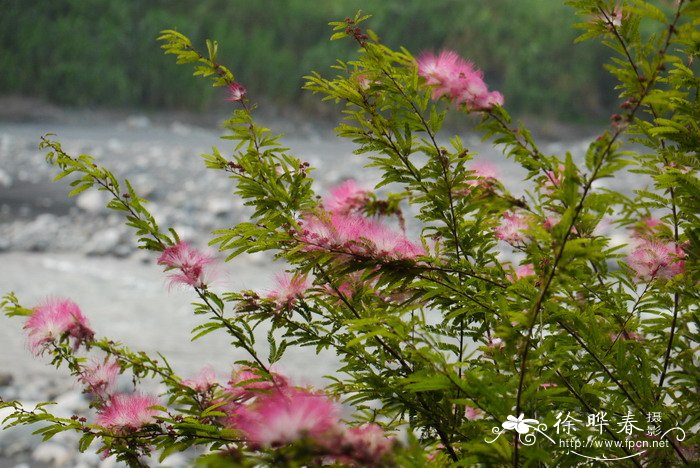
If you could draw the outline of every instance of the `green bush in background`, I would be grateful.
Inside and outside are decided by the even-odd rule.
[[[558,0],[435,0],[428,2],[417,0],[200,0],[196,2],[180,0],[2,0],[0,22],[0,93],[35,95],[68,105],[133,106],[151,108],[205,108],[214,98],[214,90],[202,90],[165,58],[154,41],[158,30],[175,28],[199,43],[210,36],[219,39],[221,60],[232,65],[253,95],[264,96],[283,105],[300,104],[302,77],[310,70],[329,70],[336,57],[352,58],[355,52],[348,44],[328,41],[327,22],[344,15],[352,15],[360,8],[372,14],[371,27],[384,33],[383,40],[392,47],[404,45],[415,54],[448,46],[481,65],[490,84],[504,93],[510,108],[521,114],[538,114],[571,120],[600,115],[611,99],[609,77],[601,66],[605,51],[593,44],[572,45],[576,32],[569,27],[574,18],[573,11]]]

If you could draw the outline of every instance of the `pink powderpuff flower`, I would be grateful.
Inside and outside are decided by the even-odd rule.
[[[508,281],[514,282],[518,280],[529,276],[533,276],[535,274],[534,265],[532,264],[526,264],[518,267],[515,271],[514,275],[510,274],[506,277],[510,280]]]
[[[466,419],[470,421],[478,420],[483,418],[483,413],[480,409],[469,406],[467,406],[466,405],[464,414]]]
[[[357,74],[355,77],[356,83],[358,84],[359,88],[361,91],[365,91],[369,90],[374,81],[369,78],[366,74],[362,73],[361,74]]]
[[[642,335],[636,332],[632,331],[623,331],[619,333],[610,333],[609,336],[611,341],[622,340],[643,341],[644,339]]]
[[[180,272],[169,274],[170,286],[178,284],[188,285],[199,288],[204,288],[213,281],[216,275],[214,271],[210,266],[215,260],[211,257],[194,248],[190,247],[188,243],[181,241],[174,245],[165,248],[156,263],[166,266],[166,271],[172,269],[176,269]]]
[[[558,218],[552,217],[550,216],[545,219],[542,225],[545,230],[549,231],[555,226],[559,223],[560,219]]]
[[[426,84],[433,87],[432,98],[436,100],[444,96],[460,105],[464,105],[469,110],[488,110],[503,103],[503,96],[497,92],[489,92],[487,87],[483,80],[483,74],[470,63],[462,59],[456,52],[449,50],[444,50],[437,56],[431,53],[423,53],[418,60],[418,74],[426,79]]]
[[[241,431],[252,448],[262,448],[277,447],[291,443],[307,437],[314,439],[318,442],[322,442],[328,434],[337,430],[339,423],[339,411],[336,405],[324,395],[297,388],[287,388],[282,391],[275,391],[260,396],[250,405],[240,405],[230,420],[236,429]]]
[[[236,82],[233,82],[228,85],[229,97],[225,100],[233,102],[242,102],[245,97],[247,92],[246,88],[242,85]]]
[[[563,174],[565,170],[565,166],[563,164],[559,164],[558,170],[554,171],[550,170],[545,171],[545,176],[543,180],[542,185],[548,192],[552,192],[560,187],[562,183],[563,179]]]
[[[684,272],[685,267],[685,263],[683,259],[685,255],[684,251],[679,246],[672,242],[666,243],[658,240],[650,239],[643,239],[636,247],[628,257],[628,264],[636,273],[637,278],[647,280],[651,280],[657,278],[669,279]]]
[[[460,196],[465,196],[469,195],[474,187],[480,187],[486,189],[492,187],[499,177],[497,166],[488,161],[475,161],[470,168],[472,178],[466,181],[466,184],[470,187],[459,188],[455,190],[454,194]]]
[[[74,339],[73,347],[77,350],[81,343],[86,343],[94,338],[94,333],[90,327],[87,320],[76,303],[68,299],[51,298],[35,308],[23,327],[28,332],[29,345],[33,352],[38,355],[43,351],[48,344],[67,336]]]
[[[498,350],[502,350],[505,348],[506,344],[504,340],[498,337],[488,339],[487,346],[490,349]]]
[[[652,238],[660,231],[665,227],[664,223],[660,219],[651,217],[644,218],[632,228],[631,236],[634,238]]]
[[[275,276],[275,290],[269,292],[266,297],[274,301],[278,310],[291,310],[297,300],[302,299],[307,290],[311,287],[310,282],[305,275],[282,273]]]
[[[184,379],[179,383],[199,393],[203,393],[208,391],[217,385],[216,373],[211,366],[205,366],[194,379]]]
[[[95,360],[89,365],[85,367],[80,375],[79,379],[86,387],[86,392],[91,393],[101,398],[106,399],[109,395],[113,393],[121,368],[117,362],[106,359],[102,362]]]
[[[282,375],[270,370],[270,375],[266,375],[261,370],[243,366],[233,371],[226,390],[231,397],[236,400],[248,399],[254,397],[259,394],[268,393],[274,389],[282,389],[288,386],[288,379]]]
[[[522,242],[525,238],[525,233],[523,232],[529,228],[527,216],[509,212],[505,212],[503,215],[503,221],[495,230],[496,238],[512,245]]]
[[[311,214],[303,216],[301,223],[302,230],[299,240],[307,245],[306,250],[329,250],[337,252],[388,260],[414,260],[420,256],[425,255],[425,249],[411,242],[402,234],[396,232],[377,220],[373,220],[357,215],[346,215],[334,213],[317,215]]]
[[[499,176],[499,172],[496,165],[488,161],[476,161],[472,164],[470,169],[475,177],[479,179],[466,182],[471,185],[482,185],[486,184],[490,181],[497,180]]]
[[[390,452],[396,443],[395,437],[387,437],[384,431],[379,425],[372,423],[367,423],[360,426],[351,428],[343,433],[341,442],[342,452],[345,456],[357,462],[362,466],[373,466],[389,452]]]
[[[107,428],[116,433],[126,433],[135,431],[147,425],[154,423],[159,411],[151,407],[160,405],[157,397],[151,395],[131,394],[118,394],[112,396],[104,407],[99,410],[96,420],[96,424]]]
[[[618,4],[609,12],[602,12],[597,15],[596,19],[601,22],[611,31],[615,28],[621,27],[624,13],[622,8]]]
[[[326,210],[332,213],[347,214],[353,212],[358,212],[362,210],[369,200],[368,191],[360,188],[354,180],[350,179],[335,187],[330,190],[330,195],[323,199],[323,205]]]

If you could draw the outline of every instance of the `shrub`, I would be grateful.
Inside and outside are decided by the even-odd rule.
[[[356,152],[381,171],[385,196],[350,180],[319,199],[312,190],[311,167],[282,148],[280,138],[255,123],[249,93],[217,59],[218,45],[210,40],[202,53],[183,35],[171,30],[162,32],[163,48],[181,63],[195,63],[195,74],[212,78],[215,86],[229,87],[234,112],[225,125],[238,146],[231,156],[215,150],[203,159],[207,167],[224,172],[235,184],[235,193],[254,209],[250,221],[216,231],[211,242],[230,259],[265,250],[288,264],[274,292],[264,297],[254,291],[216,293],[210,288],[218,261],[180,240],[175,230],[161,230],[136,190],[85,155],[72,157],[47,135],[41,142],[60,177],[75,176],[73,195],[94,187],[112,194],[108,207],[123,213],[141,243],[169,273],[172,284],[192,288],[199,298],[193,311],[204,320],[193,332],[196,339],[222,331],[251,356],[223,383],[206,367],[198,377],[182,379],[167,365],[94,334],[77,304],[59,299],[28,310],[10,293],[2,303],[8,315],[24,317],[34,351],[69,369],[94,396],[95,422],[51,416],[44,405],[26,409],[17,401],[0,403],[15,410],[6,420],[9,425],[43,423],[38,432],[47,438],[66,430],[82,431],[81,451],[97,441],[99,450],[139,467],[153,450],[166,455],[198,445],[212,451],[197,461],[204,466],[230,466],[346,464],[363,466],[480,465],[585,465],[594,460],[653,466],[690,463],[697,460],[698,232],[698,80],[691,67],[697,52],[698,3],[679,0],[670,16],[647,2],[614,3],[570,1],[584,17],[582,39],[599,37],[615,54],[608,68],[617,79],[621,103],[608,128],[590,144],[583,160],[543,153],[525,127],[513,124],[503,105],[509,98],[489,89],[479,69],[449,51],[416,59],[406,50],[393,50],[379,42],[361,14],[333,24],[333,39],[352,39],[361,48],[358,60],[336,62],[337,77],[307,76],[305,88],[343,106],[345,118],[336,131],[357,144]],[[469,113],[480,119],[479,129],[527,171],[527,195],[514,198],[490,167],[473,163],[474,155],[457,136],[445,141],[439,130],[447,112]],[[342,364],[324,391],[296,386],[275,367],[290,346],[335,350]],[[129,372],[137,383],[152,376],[168,388],[164,395],[120,394],[111,389],[115,374]],[[637,174],[638,190],[627,196],[602,184],[626,170]],[[269,356],[262,357],[255,329],[269,324]],[[628,244],[613,245],[611,234],[630,232]],[[642,40],[639,30],[655,25],[659,31]],[[340,402],[351,408],[342,421]],[[407,205],[415,209],[415,220],[404,212]]]

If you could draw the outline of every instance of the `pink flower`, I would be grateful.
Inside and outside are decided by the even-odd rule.
[[[46,345],[67,336],[74,339],[74,350],[82,343],[85,343],[93,339],[94,333],[90,327],[87,320],[76,303],[68,299],[52,298],[35,308],[25,323],[23,328],[28,332],[29,346],[35,354],[40,354]]]
[[[118,376],[121,369],[119,365],[116,361],[105,360],[101,362],[94,360],[91,364],[85,367],[80,375],[79,380],[85,384],[87,392],[94,394],[104,399],[113,392],[115,387]]]
[[[555,383],[543,383],[539,385],[540,388],[545,389],[558,387],[559,386]]]
[[[471,169],[473,176],[478,178],[478,180],[470,180],[468,183],[471,185],[482,185],[490,180],[497,180],[499,176],[499,172],[496,165],[488,161],[476,161],[471,165]]]
[[[129,394],[118,394],[112,396],[104,407],[99,410],[96,420],[97,424],[118,433],[123,433],[137,430],[147,425],[155,422],[155,418],[159,411],[150,407],[159,405],[159,401],[156,397],[151,395]]]
[[[230,93],[228,98],[226,98],[227,101],[238,102],[242,102],[245,97],[247,92],[246,88],[242,85],[236,82],[233,82],[228,85],[229,94]]]
[[[357,427],[352,428],[344,432],[342,442],[344,454],[349,454],[348,457],[364,466],[368,465],[372,466],[393,448],[396,442],[395,437],[387,437],[384,431],[379,425],[371,423],[367,423]]]
[[[560,219],[559,218],[551,217],[547,217],[543,223],[542,225],[544,229],[549,231],[550,230],[559,223]]]
[[[637,278],[648,280],[656,278],[662,278],[669,279],[684,272],[685,263],[682,259],[685,257],[685,253],[679,246],[672,242],[665,243],[658,240],[643,239],[640,242],[628,257],[628,261],[629,265],[636,273]]]
[[[533,264],[525,264],[527,265],[522,265],[518,267],[515,271],[515,275],[508,274],[508,279],[512,282],[514,282],[525,277],[534,275],[535,273]]]
[[[614,28],[619,28],[622,24],[623,16],[623,12],[622,8],[618,4],[609,12],[599,13],[596,18],[597,20],[601,22],[610,30]]]
[[[196,378],[190,379],[185,379],[181,381],[182,385],[201,393],[209,391],[212,388],[217,384],[215,370],[210,366],[204,366]]]
[[[520,242],[525,239],[524,231],[528,229],[528,220],[527,216],[509,212],[505,212],[503,215],[503,222],[495,229],[496,237],[497,239],[502,240],[512,245]]]
[[[476,161],[471,166],[470,170],[472,174],[470,179],[465,182],[470,187],[460,188],[455,190],[455,195],[461,195],[465,196],[470,194],[473,187],[481,187],[486,189],[492,186],[497,180],[499,176],[497,166],[488,161]]]
[[[496,337],[488,340],[487,345],[488,348],[493,349],[502,350],[505,348],[506,344],[504,340],[498,337]]]
[[[240,405],[231,419],[235,428],[240,430],[253,448],[276,447],[297,441],[308,436],[321,442],[325,435],[337,429],[339,422],[339,412],[337,406],[324,395],[311,392],[296,388],[288,388],[283,391],[275,391],[271,393],[259,396],[251,405]]]
[[[354,180],[348,180],[340,185],[331,189],[330,195],[324,198],[323,205],[326,210],[332,213],[347,214],[354,211],[360,211],[366,204],[368,200],[368,191],[360,188]]]
[[[423,53],[418,60],[418,74],[426,79],[426,84],[433,87],[433,99],[436,100],[444,96],[460,105],[464,105],[469,110],[488,110],[497,105],[503,105],[503,96],[497,92],[489,92],[487,87],[483,80],[483,74],[470,63],[464,60],[454,51],[444,50],[437,56],[431,53]]]
[[[300,237],[300,241],[307,244],[307,250],[330,250],[335,252],[387,260],[414,260],[419,256],[425,255],[425,249],[411,242],[403,235],[392,230],[387,226],[376,220],[372,220],[358,215],[345,215],[334,213],[325,213],[321,215],[307,214],[302,220],[302,231]]]
[[[360,90],[365,91],[369,90],[369,89],[373,83],[373,82],[366,74],[362,73],[355,76],[355,79],[360,89]]]
[[[550,170],[545,171],[545,176],[543,182],[543,186],[547,191],[551,192],[555,190],[561,186],[563,179],[563,175],[565,168],[564,164],[559,164],[558,170],[554,171]]]
[[[170,282],[171,286],[178,283],[193,286],[199,288],[204,288],[214,280],[215,272],[208,266],[215,261],[213,258],[204,254],[198,250],[189,246],[186,242],[181,242],[165,248],[156,263],[166,266],[166,271],[172,269],[177,269],[180,273],[173,273],[169,275]]]
[[[278,310],[291,310],[297,300],[302,298],[311,285],[306,276],[297,274],[293,275],[286,273],[275,275],[275,289],[267,294],[267,298],[275,301]]]
[[[231,379],[228,381],[227,393],[235,399],[245,399],[252,398],[258,394],[268,392],[275,388],[280,389],[288,386],[287,378],[279,374],[270,370],[271,376],[264,374],[261,370],[248,367],[240,367],[232,373]]]
[[[646,217],[634,226],[631,236],[635,238],[641,238],[645,237],[650,238],[654,237],[660,231],[665,227],[664,223],[660,219],[652,217]]]
[[[480,419],[483,417],[483,413],[480,409],[469,406],[465,406],[465,418],[468,420],[472,421]]]
[[[624,331],[624,330],[619,333],[610,333],[609,336],[611,341],[622,340],[643,341],[643,336],[637,332],[631,331]]]

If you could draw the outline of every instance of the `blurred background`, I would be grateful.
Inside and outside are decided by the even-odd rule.
[[[99,336],[108,336],[138,350],[164,353],[180,376],[191,377],[205,364],[213,365],[223,381],[242,354],[229,346],[226,336],[210,334],[205,341],[189,343],[189,330],[202,322],[191,314],[191,292],[169,288],[153,253],[138,251],[133,235],[120,216],[105,209],[103,193],[91,190],[69,199],[67,181],[51,182],[56,170],[47,165],[38,146],[40,136],[52,131],[69,154],[90,154],[120,177],[128,177],[163,227],[174,226],[183,238],[205,247],[211,230],[232,225],[249,214],[224,174],[206,170],[198,156],[216,145],[225,154],[233,147],[221,139],[221,121],[231,113],[224,90],[211,88],[206,80],[192,78],[190,67],[177,66],[173,57],[164,55],[155,40],[160,30],[173,28],[189,36],[200,47],[208,37],[219,41],[220,59],[248,89],[252,100],[261,104],[256,114],[265,126],[286,134],[282,143],[314,167],[315,189],[320,193],[352,176],[367,189],[378,181],[378,173],[362,169],[366,160],[353,154],[353,143],[336,139],[332,130],[338,120],[338,109],[301,90],[303,76],[314,70],[329,75],[335,59],[351,60],[357,52],[351,40],[330,42],[328,22],[354,15],[358,8],[374,16],[366,24],[392,47],[404,46],[415,55],[448,46],[483,68],[489,88],[503,92],[509,112],[533,126],[546,153],[580,155],[616,107],[612,81],[602,66],[607,52],[593,41],[575,45],[574,13],[559,0],[316,0],[0,0],[0,295],[14,290],[23,304],[32,307],[49,296],[69,297],[79,304]],[[90,414],[87,401],[64,370],[56,371],[44,359],[32,357],[26,348],[21,321],[0,316],[0,397],[28,402],[54,399],[61,414]],[[93,453],[77,454],[71,433],[45,443],[30,435],[32,428],[0,431],[0,467],[115,466]],[[275,273],[285,268],[263,256],[245,256],[225,265],[226,273],[217,287],[226,290],[253,289],[265,293]],[[498,164],[503,182],[517,197],[525,191],[520,171],[495,148],[470,131],[470,120],[461,115],[451,120],[451,127],[481,159]],[[323,385],[323,376],[334,372],[334,356],[314,357],[307,352],[292,352],[278,366],[297,383]],[[175,467],[187,461],[177,456],[167,461]]]
[[[0,93],[38,97],[62,105],[205,110],[215,101],[213,90],[198,82],[161,52],[155,40],[160,30],[168,28],[179,30],[200,45],[208,37],[220,42],[220,58],[256,96],[265,97],[279,106],[300,106],[308,112],[318,111],[317,99],[301,94],[302,77],[311,70],[326,71],[336,58],[350,59],[356,51],[351,41],[329,42],[330,30],[327,23],[352,16],[359,8],[373,16],[368,26],[378,32],[383,41],[393,47],[404,46],[416,56],[422,51],[451,47],[484,69],[488,84],[506,95],[509,109],[519,115],[532,114],[576,122],[602,116],[613,98],[610,77],[602,68],[606,50],[591,41],[573,46],[577,32],[571,25],[578,20],[562,0],[430,0],[202,0],[196,2],[180,0],[119,1],[97,0],[1,0],[0,5]]]

